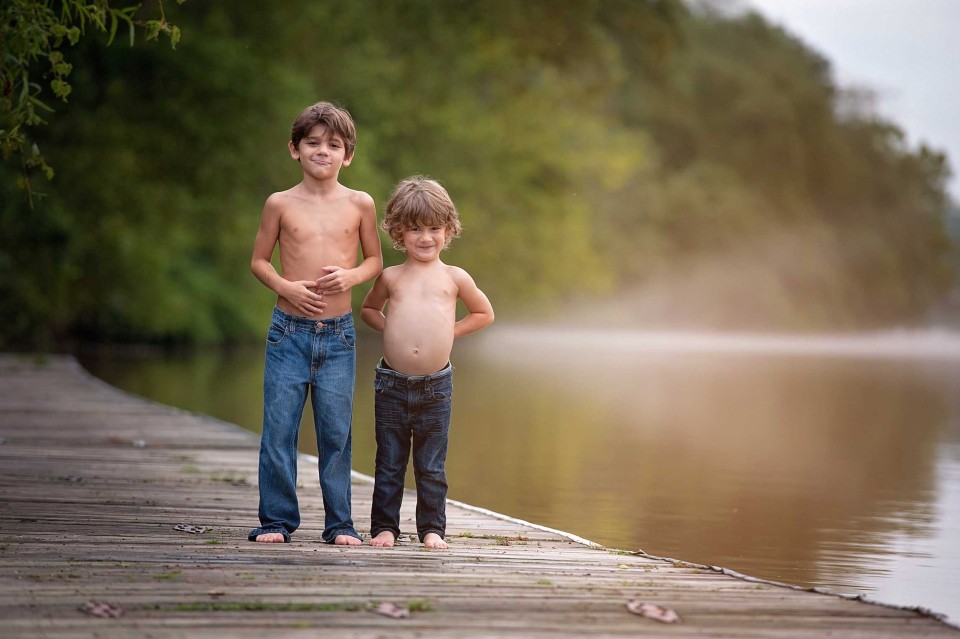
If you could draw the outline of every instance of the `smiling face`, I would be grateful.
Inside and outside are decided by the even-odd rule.
[[[341,168],[349,165],[353,157],[346,157],[346,145],[341,136],[321,124],[317,124],[294,146],[293,142],[289,142],[289,149],[292,157],[300,163],[304,173],[316,179],[336,179]]]
[[[388,234],[397,250],[407,251],[406,232],[435,236],[442,232],[443,236],[441,250],[460,234],[461,227],[457,210],[445,189],[437,181],[421,176],[417,176],[400,181],[387,202],[384,219],[380,226]]]
[[[446,245],[448,236],[448,229],[443,226],[414,226],[403,231],[402,236],[403,247],[409,258],[415,259],[421,262],[429,262],[439,259],[440,254]]]

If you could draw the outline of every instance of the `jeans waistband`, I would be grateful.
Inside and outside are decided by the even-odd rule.
[[[385,376],[393,378],[393,379],[411,384],[434,382],[451,376],[453,371],[452,365],[449,361],[444,368],[434,373],[426,375],[408,375],[392,368],[381,358],[376,367],[376,373],[381,376]]]
[[[273,317],[281,322],[285,325],[301,328],[309,328],[332,327],[335,329],[348,328],[353,326],[353,317],[351,311],[338,317],[318,319],[320,320],[306,318],[289,314],[285,312],[278,307],[273,308]]]

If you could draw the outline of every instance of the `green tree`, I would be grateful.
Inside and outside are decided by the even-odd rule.
[[[0,343],[9,348],[73,339],[217,342],[258,335],[272,296],[249,273],[249,254],[264,199],[302,177],[285,148],[291,120],[300,109],[322,98],[349,108],[359,125],[357,156],[340,177],[348,186],[368,191],[381,206],[397,180],[414,173],[430,174],[445,183],[462,213],[465,231],[450,257],[473,272],[504,318],[529,306],[558,306],[572,296],[657,288],[665,309],[715,325],[805,328],[917,321],[948,287],[957,253],[945,232],[947,158],[933,149],[909,147],[899,129],[864,108],[851,108],[821,55],[756,15],[722,16],[671,0],[553,1],[370,0],[274,3],[193,3],[183,12],[170,3],[165,18],[188,34],[173,53],[161,42],[106,47],[110,32],[62,48],[63,62],[72,66],[70,101],[31,135],[58,174],[32,212],[17,186],[20,166],[0,164]],[[47,82],[37,96],[47,103],[58,99]],[[387,262],[403,258],[387,245]]]
[[[167,21],[162,0],[155,0],[153,17],[140,17],[140,3],[111,6],[110,0],[9,0],[0,11],[0,131],[0,153],[5,161],[14,160],[21,165],[21,174],[18,184],[27,194],[32,206],[34,194],[31,185],[31,171],[38,170],[51,180],[54,170],[30,136],[29,129],[46,124],[42,113],[52,113],[53,109],[43,94],[46,88],[55,99],[66,102],[72,90],[70,79],[73,66],[67,62],[62,49],[65,44],[76,45],[88,30],[109,34],[108,43],[112,43],[120,27],[125,26],[133,47],[136,27],[145,30],[146,40],[157,39],[162,34],[168,36],[171,46],[175,47],[180,38],[179,28]]]

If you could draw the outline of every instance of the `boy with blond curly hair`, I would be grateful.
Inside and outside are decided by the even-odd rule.
[[[495,318],[489,300],[464,269],[441,262],[440,254],[461,231],[457,210],[445,189],[434,180],[418,176],[401,181],[389,199],[382,227],[390,236],[395,248],[408,254],[404,263],[382,271],[362,304],[361,319],[372,328],[383,333],[383,356],[376,368],[375,405],[377,447],[371,525],[371,546],[392,547],[400,535],[399,518],[407,462],[412,449],[417,494],[416,523],[419,540],[428,548],[445,548],[445,503],[447,488],[445,466],[451,410],[453,368],[449,360],[454,340],[488,326]],[[462,300],[468,312],[462,320],[456,321],[457,299]]]

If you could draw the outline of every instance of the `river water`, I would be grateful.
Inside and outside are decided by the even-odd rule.
[[[455,397],[447,467],[451,498],[572,533],[604,545],[725,567],[760,578],[848,593],[891,604],[927,607],[960,624],[960,334],[930,332],[808,337],[639,332],[496,326],[458,343],[454,351]],[[81,363],[109,383],[157,401],[208,414],[258,432],[260,427],[263,348],[259,346],[184,353],[123,349],[80,351]],[[375,450],[372,401],[373,366],[379,354],[378,336],[362,333],[358,342],[358,379],[354,425],[354,469],[372,476]],[[302,429],[301,450],[316,454],[312,425]]]

